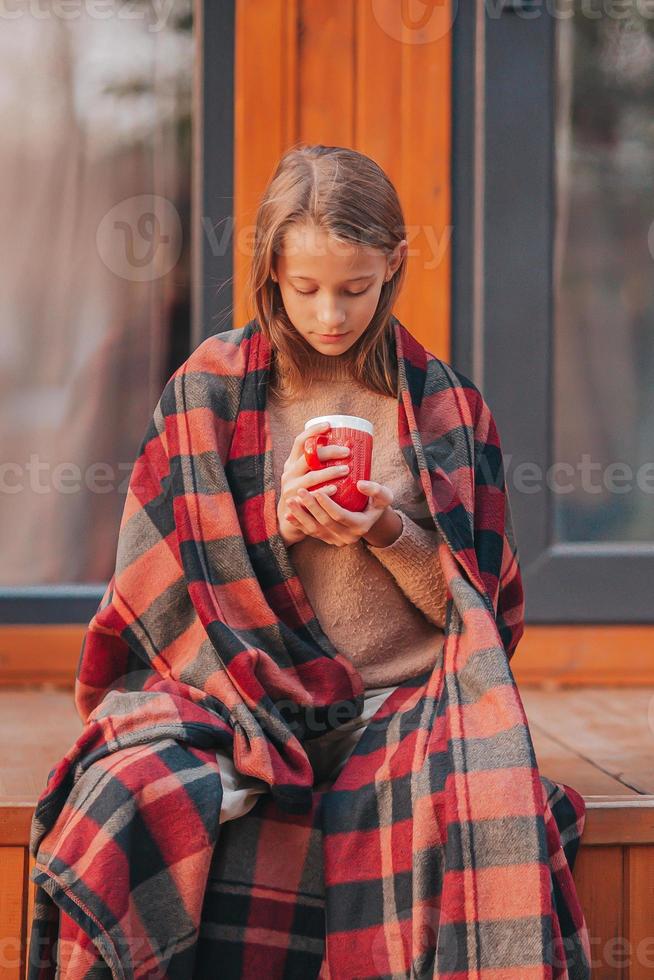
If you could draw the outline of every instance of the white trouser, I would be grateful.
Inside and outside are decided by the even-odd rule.
[[[364,705],[361,715],[320,736],[305,742],[304,746],[315,773],[316,782],[334,782],[362,734],[369,720],[397,685],[387,687],[367,689],[364,693]],[[242,816],[255,806],[258,794],[269,792],[269,786],[264,780],[242,774],[235,769],[231,756],[219,749],[216,754],[219,765],[223,789],[223,797],[219,819],[220,823]]]

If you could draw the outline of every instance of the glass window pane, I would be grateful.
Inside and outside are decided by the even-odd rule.
[[[2,216],[0,318],[0,436],[2,445],[0,515],[3,560],[0,581],[5,586],[104,582],[113,571],[118,527],[130,471],[149,417],[165,381],[189,351],[189,283],[190,149],[193,37],[191,0],[166,3],[38,4],[14,0],[0,30],[0,106],[4,124],[0,152],[0,195]]]
[[[654,20],[637,0],[620,3],[620,16],[608,16],[604,5],[575,0],[575,17],[557,17],[556,102],[556,203],[554,265],[554,417],[553,450],[558,488],[553,491],[556,538],[561,541],[654,541],[654,94]]]

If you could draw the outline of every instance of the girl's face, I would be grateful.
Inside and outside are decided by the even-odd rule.
[[[364,332],[371,321],[377,307],[383,283],[392,277],[407,251],[407,240],[402,240],[390,256],[370,247],[340,242],[313,224],[292,227],[285,235],[283,246],[271,276],[278,281],[285,310],[293,326],[315,350],[327,355],[341,354],[352,346]]]

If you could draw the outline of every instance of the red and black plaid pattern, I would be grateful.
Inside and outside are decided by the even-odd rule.
[[[30,842],[37,899],[30,946],[29,980],[55,978],[57,949],[66,978],[317,978],[321,980],[428,977],[450,980],[588,980],[590,943],[570,873],[586,813],[580,794],[539,774],[523,704],[509,665],[524,628],[524,599],[498,433],[490,410],[474,383],[426,350],[395,317],[389,324],[398,371],[398,440],[407,464],[424,489],[428,513],[443,535],[438,549],[449,589],[445,642],[432,670],[399,686],[378,709],[332,786],[316,786],[304,743],[362,710],[363,679],[322,630],[278,532],[266,398],[272,351],[256,320],[206,339],[170,378],[153,413],[132,472],[118,538],[115,571],[85,637],[76,675],[75,702],[85,728],[64,758],[52,770],[35,811]],[[239,771],[265,780],[271,788],[247,815],[219,826],[222,787],[216,748],[230,751]]]

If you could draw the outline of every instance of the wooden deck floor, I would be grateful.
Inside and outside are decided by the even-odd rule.
[[[593,961],[593,980],[649,980],[654,968],[650,954],[654,903],[654,688],[615,688],[595,687],[547,689],[519,686],[541,774],[579,790],[587,802],[586,821],[573,875],[589,929]],[[34,863],[27,850],[33,808],[52,767],[73,744],[82,727],[73,706],[72,691],[21,689],[0,690],[0,918],[6,934],[22,952],[16,967],[0,968],[0,980],[24,980],[27,943],[33,911],[34,890],[28,878]]]
[[[526,687],[520,689],[541,773],[578,790],[588,802],[588,815],[584,843],[609,843],[625,832],[613,825],[609,814],[617,809],[634,809],[630,842],[654,842],[654,688],[613,688],[589,687],[546,690]],[[0,844],[27,844],[32,809],[46,781],[49,770],[70,747],[82,728],[75,711],[71,691],[6,689],[0,692]]]
[[[527,716],[540,772],[556,781],[566,783],[580,792],[588,805],[582,844],[627,843],[654,843],[654,688],[618,688],[588,687],[545,690],[523,686],[520,691]]]

